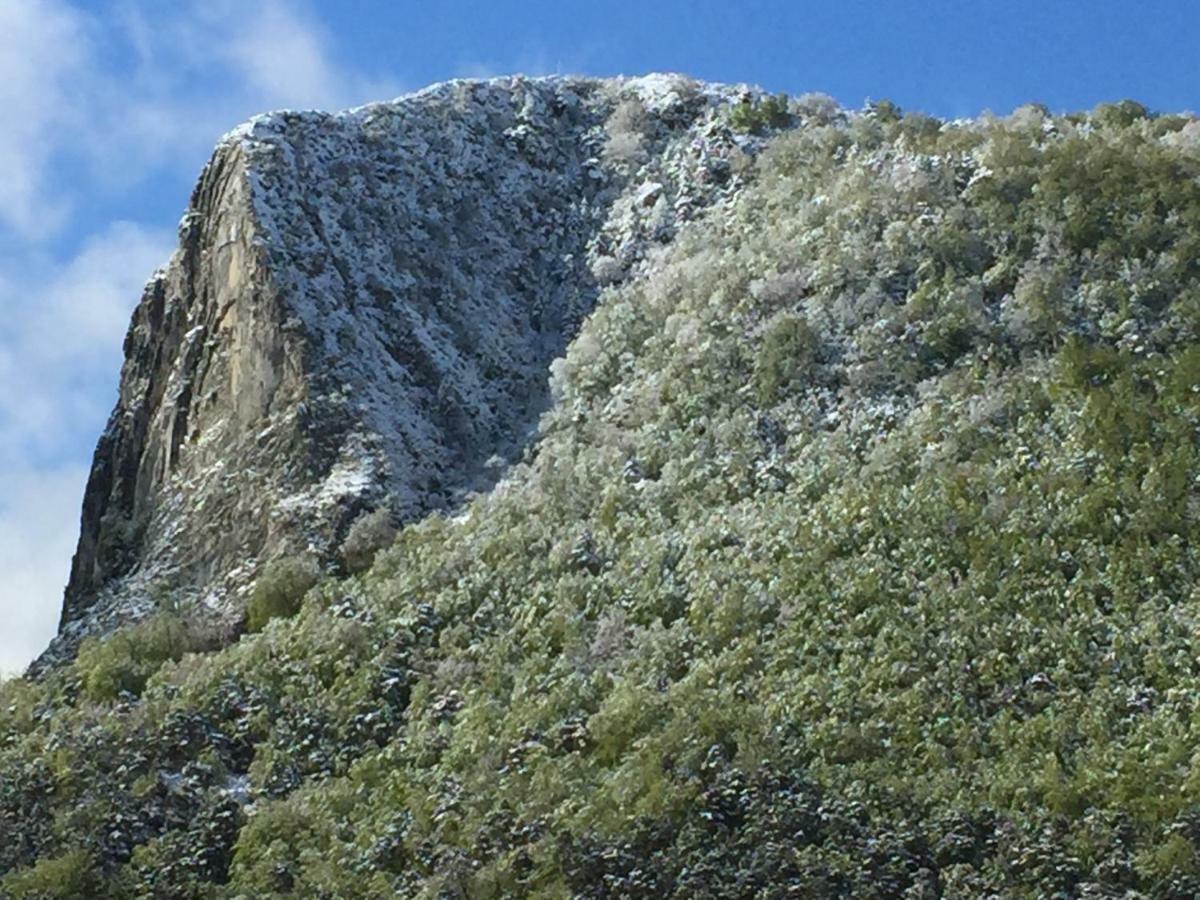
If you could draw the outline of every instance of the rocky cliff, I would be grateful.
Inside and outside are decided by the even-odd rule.
[[[454,506],[472,491],[487,487],[528,442],[549,400],[547,373],[605,285],[635,278],[683,221],[739,190],[739,162],[759,141],[729,127],[729,112],[753,92],[666,75],[637,79],[521,78],[445,83],[399,99],[336,114],[283,112],[257,117],[224,137],[201,176],[181,225],[179,249],[148,284],[127,336],[119,400],[97,447],[57,640],[35,668],[69,657],[81,637],[137,617],[165,598],[232,615],[264,560],[304,552],[336,567],[334,551],[357,516],[384,507],[400,522]]]

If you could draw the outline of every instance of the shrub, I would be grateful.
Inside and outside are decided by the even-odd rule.
[[[874,118],[883,123],[892,123],[900,121],[903,115],[901,108],[892,101],[887,99],[883,99],[868,104],[868,111]]]
[[[767,333],[755,362],[753,379],[755,394],[761,404],[771,404],[780,398],[783,392],[797,385],[802,377],[811,372],[819,346],[818,336],[802,316],[788,315],[776,322]]]
[[[38,702],[44,699],[44,695],[39,684],[22,678],[13,678],[6,680],[0,680],[0,746],[7,735],[25,733],[33,726],[35,709]]]
[[[76,849],[57,857],[40,859],[33,867],[12,873],[0,880],[3,896],[33,900],[87,900],[98,896],[99,880],[93,870],[93,860],[89,853],[81,849]]]
[[[818,92],[811,92],[802,95],[795,100],[795,105],[796,114],[805,119],[818,124],[831,124],[838,119],[842,111],[836,100],[826,94]]]
[[[341,548],[342,559],[348,571],[352,573],[359,573],[369,568],[378,552],[391,544],[395,538],[397,531],[391,510],[385,506],[376,510],[364,513],[356,519],[349,530]]]
[[[298,612],[305,595],[317,582],[319,573],[314,562],[308,558],[285,557],[273,561],[267,565],[255,584],[247,608],[247,629],[252,632],[260,631],[271,619],[292,616]]]
[[[140,695],[147,681],[167,661],[177,661],[186,653],[196,648],[197,641],[185,621],[174,614],[160,614],[129,627],[121,629],[102,639],[88,639],[81,647],[76,663],[76,670],[80,673],[83,692],[86,697],[95,702],[110,702],[123,693]]]
[[[644,105],[640,99],[630,98],[619,103],[605,123],[605,129],[608,135],[603,152],[606,161],[614,164],[643,162],[647,156],[644,146],[645,132],[648,118]]]
[[[1125,128],[1137,121],[1151,117],[1149,111],[1143,104],[1127,99],[1115,103],[1101,104],[1094,109],[1093,117],[1101,126],[1114,129]]]
[[[789,101],[787,93],[780,93],[756,101],[747,99],[732,109],[730,116],[731,125],[736,130],[760,135],[769,128],[785,128],[790,122]]]

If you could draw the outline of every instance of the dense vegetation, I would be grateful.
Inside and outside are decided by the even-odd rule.
[[[944,123],[882,104],[852,117],[805,99],[788,107],[798,125],[745,168],[755,181],[738,202],[688,231],[652,278],[608,293],[554,373],[557,402],[523,465],[459,514],[406,526],[361,574],[309,584],[301,566],[283,567],[255,627],[222,651],[196,652],[175,612],[82,652],[76,665],[39,683],[10,682],[0,704],[0,872],[11,896],[372,897],[1192,896],[1200,891],[1200,468],[1200,123],[1123,104],[1062,118],[1028,107],[1005,119]]]

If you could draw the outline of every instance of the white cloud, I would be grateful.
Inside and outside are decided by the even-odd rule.
[[[165,263],[175,243],[175,236],[167,229],[150,230],[131,222],[118,222],[88,240],[80,251],[45,288],[43,297],[26,321],[30,339],[27,346],[41,358],[71,365],[71,359],[89,363],[98,358],[108,359],[119,347],[128,324],[133,302],[138,299],[142,287],[156,268]]]
[[[88,239],[76,256],[62,263],[45,257],[20,279],[9,277],[0,283],[0,308],[5,310],[0,327],[0,464],[6,468],[31,464],[47,454],[62,454],[80,439],[77,422],[92,431],[114,401],[114,385],[119,372],[123,337],[133,308],[149,275],[167,260],[175,242],[169,229],[148,229],[129,222],[115,222],[103,232]],[[11,260],[0,267],[14,270]]]
[[[78,530],[80,502],[87,473],[86,466],[74,465],[48,472],[24,471],[6,471],[5,486],[0,496],[0,569],[4,574],[0,592],[0,675],[19,673],[46,644],[55,632],[59,613],[59,604]]]
[[[341,108],[390,96],[399,91],[394,81],[372,78],[338,63],[331,48],[332,42],[320,24],[297,3],[268,0],[251,5],[233,0],[193,0],[169,7],[144,0],[128,0],[121,8],[120,37],[136,50],[137,118],[157,125],[147,130],[164,136],[178,132],[178,127],[221,120],[220,129],[207,135],[209,143],[233,125],[255,113],[278,108]]]
[[[339,71],[329,58],[319,31],[279,3],[270,3],[261,8],[256,16],[247,21],[241,21],[230,41],[218,50],[240,71],[251,94],[272,99],[272,105],[333,108],[373,98],[363,93],[368,85]]]
[[[0,143],[0,169],[5,175],[0,181],[0,223],[27,235],[40,236],[53,229],[64,218],[63,198],[50,191],[46,181],[46,165],[55,150],[56,137],[74,118],[77,109],[69,86],[79,78],[90,50],[78,16],[53,0],[0,0]]]
[[[22,669],[46,644],[54,631],[75,542],[90,450],[114,400],[124,331],[147,275],[167,259],[174,242],[170,231],[147,229],[121,221],[87,241],[77,255],[59,268],[46,258],[24,279],[0,279],[0,306],[5,312],[0,329],[0,478],[0,664],[0,672]]]
[[[181,165],[196,169],[221,134],[255,113],[277,108],[340,108],[398,94],[395,82],[370,78],[338,64],[323,28],[297,4],[274,0],[251,5],[223,0],[194,0],[172,4],[135,0],[114,0],[101,10],[60,0],[0,0],[0,172],[0,224],[25,239],[42,239],[63,225],[71,197],[52,177],[55,168],[70,162],[90,175],[92,189],[102,192],[127,187],[153,171]]]

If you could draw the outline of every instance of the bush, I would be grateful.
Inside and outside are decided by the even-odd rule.
[[[902,109],[892,101],[887,99],[883,99],[868,104],[868,111],[878,121],[886,124],[893,123],[900,121],[903,115]]]
[[[14,678],[7,680],[0,680],[0,746],[7,735],[25,733],[33,726],[36,704],[45,698],[37,683],[21,678]]]
[[[1135,101],[1126,99],[1118,102],[1098,105],[1093,112],[1093,118],[1103,127],[1115,129],[1125,128],[1140,120],[1150,118],[1150,112],[1144,105]]]
[[[604,159],[611,164],[639,163],[645,160],[647,156],[644,145],[648,118],[644,105],[640,99],[632,98],[624,100],[618,104],[606,122],[605,129],[608,135],[603,152]]]
[[[34,900],[90,900],[98,895],[99,881],[93,870],[93,860],[85,850],[77,849],[57,857],[41,859],[31,868],[12,873],[0,880],[3,896]]]
[[[352,573],[359,573],[370,567],[378,551],[390,546],[395,538],[397,531],[391,510],[385,506],[376,510],[364,513],[355,520],[341,546],[342,559],[348,571]]]
[[[836,121],[840,117],[842,111],[836,100],[826,94],[818,92],[811,92],[802,95],[795,100],[794,107],[797,115],[811,123],[824,124],[828,125]]]
[[[102,639],[89,639],[82,645],[75,666],[80,675],[84,696],[95,702],[110,702],[123,693],[140,695],[147,681],[167,661],[178,661],[185,653],[198,648],[196,638],[187,624],[178,615],[160,614],[129,627],[121,629]]]
[[[789,100],[787,93],[780,93],[773,96],[763,98],[757,101],[746,100],[734,107],[730,115],[731,126],[736,130],[760,135],[769,128],[784,128],[790,123]]]
[[[247,607],[247,629],[252,632],[260,631],[271,619],[292,616],[298,612],[305,595],[317,582],[319,573],[314,562],[305,558],[286,557],[270,562],[257,580]]]
[[[782,318],[769,329],[755,361],[754,374],[754,387],[756,396],[761,404],[767,405],[776,402],[785,391],[798,385],[801,378],[811,372],[819,346],[818,336],[802,316],[789,315]]]

